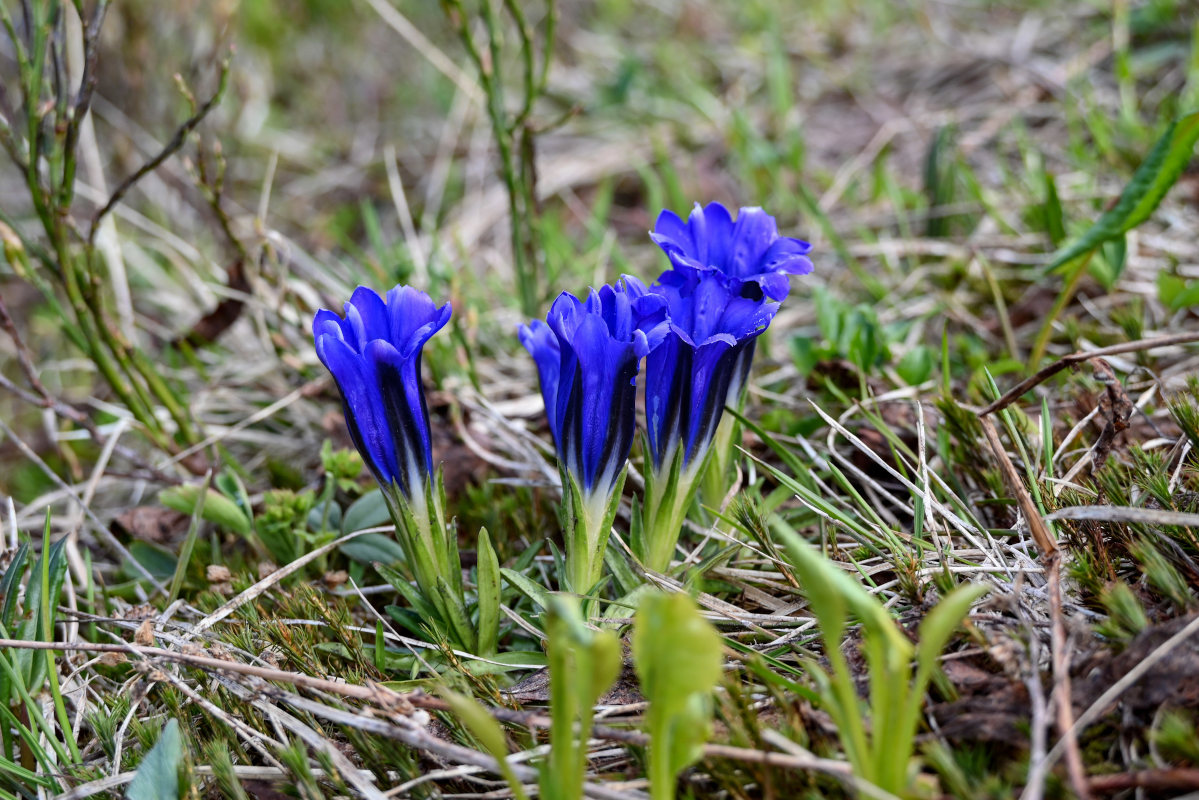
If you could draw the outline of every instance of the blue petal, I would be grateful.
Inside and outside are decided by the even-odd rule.
[[[684,465],[702,457],[710,444],[734,384],[743,386],[756,337],[768,326],[778,309],[778,303],[767,299],[754,285],[712,270],[671,269],[663,274],[654,288],[665,300],[671,329],[662,344],[646,358],[646,407],[650,449],[656,470],[661,468],[681,445],[684,449]]]
[[[601,316],[587,315],[574,331],[572,345],[578,359],[577,398],[567,406],[569,414],[577,415],[575,419],[564,418],[564,429],[567,440],[574,434],[578,468],[586,490],[592,490],[598,482],[610,484],[627,458],[632,443],[635,426],[635,378],[638,368],[638,360],[631,342],[615,340]]]
[[[812,264],[806,256],[811,246],[801,240],[779,236],[774,218],[758,207],[742,207],[735,222],[724,206],[716,202],[703,206],[697,204],[685,224],[674,212],[662,211],[651,237],[664,251],[677,271],[701,274],[714,270],[735,279],[756,284],[764,294],[775,300],[784,300],[790,290],[786,275],[811,273]]]
[[[560,446],[559,419],[557,413],[557,400],[560,388],[561,364],[562,354],[558,339],[553,330],[542,320],[534,320],[527,325],[521,325],[519,329],[519,337],[522,344],[534,359],[539,372],[539,381],[550,429],[556,446]]]
[[[537,362],[543,394],[560,461],[588,493],[608,492],[627,458],[635,427],[635,379],[641,358],[659,341],[666,327],[665,302],[633,279],[617,287],[604,286],[592,291],[584,301],[565,292],[556,299],[544,324],[536,321],[520,329],[521,340]]]
[[[353,332],[353,337],[347,336],[347,341],[352,341],[357,351],[362,352],[368,342],[377,339],[387,339],[389,335],[389,328],[385,302],[376,292],[364,286],[358,286],[345,306],[348,330]]]
[[[428,411],[421,381],[421,355],[420,350],[406,357],[388,341],[375,340],[368,345],[366,354],[368,362],[373,362],[378,382],[378,390],[386,421],[396,450],[397,480],[406,497],[412,497],[415,492],[423,491],[424,477],[432,472],[432,455]]]
[[[345,307],[345,319],[327,310],[317,311],[313,325],[317,354],[333,375],[343,398],[343,405],[352,439],[378,480],[385,486],[396,483],[407,497],[421,491],[433,467],[428,415],[421,382],[422,345],[449,320],[452,309],[448,302],[438,309],[427,295],[411,287],[399,286],[388,292],[386,299],[367,287],[358,287]]]
[[[429,296],[412,287],[399,285],[388,292],[386,302],[389,327],[388,340],[406,356],[422,346],[435,333],[443,327],[450,318],[451,307],[448,302],[438,309]]]
[[[729,211],[721,203],[713,202],[703,208],[697,203],[689,219],[695,248],[689,255],[701,265],[715,267],[727,272],[726,266],[730,255],[735,226]]]
[[[775,219],[758,207],[740,209],[732,234],[725,272],[738,278],[746,278],[762,272],[760,261],[778,236]]]
[[[806,257],[812,246],[807,242],[795,238],[781,237],[774,241],[760,260],[759,272],[784,272],[797,275],[809,274],[813,268],[812,262]]]
[[[323,336],[332,336],[337,339],[344,341],[346,337],[346,329],[345,322],[340,316],[333,312],[325,309],[319,309],[316,314],[313,323],[313,331],[314,339],[319,340]]]
[[[397,478],[397,463],[395,442],[387,422],[387,417],[378,387],[378,379],[372,359],[365,359],[346,342],[327,334],[317,339],[316,344],[318,355],[334,377],[342,396],[346,421],[352,440],[379,482],[387,485]]]
[[[692,360],[690,394],[686,401],[689,414],[684,462],[689,464],[701,457],[711,443],[724,410],[729,386],[736,360],[737,345],[730,337],[722,339],[712,339],[696,349]]]

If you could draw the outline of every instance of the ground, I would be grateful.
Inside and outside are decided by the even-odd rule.
[[[1199,377],[1199,181],[1189,165],[1199,123],[1199,53],[1193,8],[1182,2],[1000,3],[659,0],[544,3],[287,0],[165,4],[134,0],[96,6],[35,0],[4,11],[0,195],[0,494],[7,505],[2,595],[0,797],[502,796],[535,784],[553,714],[545,641],[561,618],[543,588],[557,586],[561,486],[534,366],[515,332],[562,291],[581,293],[628,273],[652,281],[668,262],[647,235],[662,208],[685,214],[695,202],[765,208],[784,234],[812,242],[813,273],[799,278],[760,343],[742,416],[734,482],[693,510],[672,575],[639,568],[626,547],[646,464],[636,444],[611,547],[624,568],[599,595],[625,601],[643,584],[687,592],[720,635],[722,675],[702,693],[713,727],[669,790],[697,797],[1172,797],[1199,790]],[[401,569],[390,529],[341,540],[388,517],[352,447],[336,388],[315,353],[311,323],[317,308],[339,309],[359,283],[380,290],[408,282],[453,305],[454,319],[425,347],[424,376],[433,437],[470,592],[486,581],[485,527],[503,573],[497,653],[466,653],[424,621]],[[604,604],[594,625],[620,642],[617,678],[602,693],[585,770],[588,797],[650,797],[656,694],[646,686],[648,645],[636,646],[631,602]],[[512,772],[499,775],[489,726],[457,696],[472,696],[500,725]],[[698,667],[659,648],[680,684]],[[591,649],[571,669],[579,674],[603,660]],[[607,634],[574,632],[583,649]]]

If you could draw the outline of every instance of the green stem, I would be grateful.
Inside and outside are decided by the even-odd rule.
[[[80,753],[72,733],[73,729],[66,711],[56,669],[55,654],[53,650],[45,650],[46,666],[55,713],[65,741],[70,750],[73,763],[81,763]],[[47,509],[43,538],[41,565],[40,617],[45,641],[52,642],[54,637],[50,592],[51,588],[49,563],[50,559],[50,537],[51,511]]]
[[[668,749],[669,744],[668,740],[667,719],[664,715],[651,713],[650,731],[651,739],[649,757],[649,769],[652,800],[673,800],[675,793],[675,777],[672,772]]]
[[[1030,370],[1035,370],[1044,356],[1051,338],[1055,321],[1072,299],[1083,277],[1086,273],[1088,264],[1096,251],[1092,250],[1076,260],[1067,275],[1066,282],[1054,305],[1039,332],[1036,339],[1027,365]]]
[[[697,478],[705,472],[702,463],[699,467],[675,465],[668,474],[654,476],[647,488],[643,521],[645,546],[644,561],[646,567],[664,573],[669,570],[688,511],[694,499],[697,487]],[[674,459],[682,459],[680,451]]]

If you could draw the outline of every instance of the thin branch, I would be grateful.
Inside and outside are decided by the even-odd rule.
[[[1008,391],[995,401],[977,413],[980,417],[984,417],[1009,406],[1030,390],[1060,372],[1093,358],[1126,353],[1144,351],[1164,347],[1199,342],[1199,331],[1190,332],[1134,341],[1090,351],[1080,351],[1070,354],[1043,368]]]
[[[1047,564],[1049,607],[1052,622],[1051,635],[1051,655],[1054,680],[1054,700],[1057,707],[1057,724],[1065,749],[1067,770],[1070,783],[1078,800],[1090,800],[1086,772],[1074,727],[1074,713],[1072,703],[1072,683],[1070,673],[1070,655],[1062,607],[1061,580],[1061,551],[1050,554]]]
[[[1016,498],[1019,506],[1028,523],[1033,538],[1042,555],[1048,557],[1056,553],[1058,548],[1037,508],[1011,460],[1004,449],[992,420],[986,416],[980,416],[980,422],[985,436],[998,462],[1003,478]]]
[[[75,152],[83,122],[90,109],[90,105],[98,79],[98,71],[99,33],[104,21],[110,0],[98,0],[90,20],[85,21],[82,11],[82,3],[77,3],[76,8],[83,26],[83,67],[80,87],[74,103],[72,113],[68,121],[63,151],[72,162],[73,167]],[[74,188],[73,175],[65,175],[63,183],[64,200],[68,202]]]
[[[176,130],[175,134],[157,154],[119,184],[105,204],[92,217],[88,240],[89,246],[93,245],[99,229],[99,222],[119,204],[127,192],[142,179],[182,148],[191,132],[201,123],[221,99],[227,86],[230,67],[230,57],[222,62],[218,86],[214,93]]]

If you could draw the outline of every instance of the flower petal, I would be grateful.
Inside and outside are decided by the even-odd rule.
[[[365,359],[346,342],[328,334],[317,339],[317,354],[333,376],[342,396],[346,421],[352,440],[379,482],[386,485],[397,478],[397,463],[395,442],[388,425],[386,412],[378,388],[378,379],[372,359]]]
[[[349,302],[345,305],[346,322],[353,334],[353,338],[347,336],[347,341],[352,341],[356,350],[361,353],[368,342],[377,339],[387,339],[389,335],[388,317],[385,301],[375,291],[360,285],[354,291]]]
[[[313,326],[317,354],[337,381],[352,439],[381,485],[398,484],[406,497],[423,496],[424,486],[432,470],[431,441],[427,408],[421,383],[421,359],[424,342],[448,322],[452,309],[448,302],[438,309],[427,295],[411,287],[398,286],[387,293],[386,299],[367,287],[358,287],[345,307],[345,319],[325,309],[316,313]]]
[[[534,320],[527,325],[521,325],[518,333],[521,343],[533,358],[538,369],[540,387],[551,432],[557,447],[560,440],[559,419],[557,413],[557,400],[560,389],[561,363],[562,354],[558,339],[553,330],[542,320]]]

